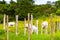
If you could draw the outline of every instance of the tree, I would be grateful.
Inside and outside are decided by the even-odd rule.
[[[23,18],[28,16],[27,15],[29,12],[30,14],[33,8],[33,0],[17,0],[20,1],[16,3],[18,3],[19,11],[19,16],[20,18],[18,19],[25,19]]]
[[[59,15],[60,17],[60,9],[57,9],[56,14],[57,15]]]
[[[5,0],[1,1],[0,0],[0,4],[6,4]]]
[[[5,4],[6,3],[5,0],[3,0],[3,2],[1,3]]]
[[[55,4],[55,5],[57,9],[60,8],[60,1],[56,1]]]

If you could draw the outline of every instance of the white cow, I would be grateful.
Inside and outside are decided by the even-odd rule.
[[[38,33],[38,27],[34,26],[36,25],[31,25],[30,23],[31,35],[34,31],[37,35]],[[25,28],[28,28],[28,24],[26,24]]]
[[[15,22],[8,22],[8,26],[13,26],[14,28]]]
[[[48,27],[48,23],[49,22],[45,21],[43,22],[42,23],[42,28],[47,28]]]
[[[45,33],[47,34],[48,22],[47,21],[43,21],[42,24],[41,33],[42,35],[42,30],[45,29]]]

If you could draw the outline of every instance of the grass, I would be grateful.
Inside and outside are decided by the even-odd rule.
[[[9,27],[9,40],[28,40],[28,32],[24,37],[24,21],[19,21],[18,26],[18,30],[19,34],[20,35],[16,36],[15,31],[15,27]],[[39,31],[39,34],[37,36],[35,33],[31,34],[31,38],[30,36],[31,40],[51,40],[50,37],[51,39],[50,30],[50,19],[49,18],[45,19],[49,22],[49,25],[48,30],[49,34],[42,34],[41,36],[41,24],[43,21],[43,19],[38,19],[39,21],[39,25],[38,23],[39,29],[38,27]],[[3,28],[3,24],[0,24],[0,40],[6,40],[6,33],[4,29]],[[53,34],[54,40],[60,40],[60,31],[57,32]],[[55,18],[53,18],[53,22],[56,22],[57,19]],[[35,19],[33,22],[34,26],[36,22],[36,21]],[[60,21],[59,17],[58,20],[59,21]]]

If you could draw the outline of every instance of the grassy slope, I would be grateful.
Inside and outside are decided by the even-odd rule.
[[[27,40],[28,38],[28,37],[27,33],[25,37],[24,34],[24,21],[19,21],[19,28],[18,26],[19,30],[18,28],[19,32],[19,34],[20,35],[16,36],[15,31],[15,27],[10,27],[9,30],[9,40]],[[39,34],[37,36],[35,33],[31,35],[31,40],[50,40],[50,34],[49,34],[48,35],[44,34],[42,35],[40,34],[41,30],[41,25],[42,19],[38,19],[39,21],[39,25],[38,23],[39,29]],[[3,29],[3,24],[0,24],[0,40],[6,40],[6,34],[4,30]],[[54,40],[60,40],[60,32],[58,32],[54,34]],[[50,33],[50,19],[49,18],[45,19],[49,22],[49,28],[48,26],[49,33]],[[56,19],[56,18],[53,19],[55,23]],[[35,24],[35,20],[36,21],[35,19],[33,24]],[[59,18],[59,20],[60,20],[60,19]]]

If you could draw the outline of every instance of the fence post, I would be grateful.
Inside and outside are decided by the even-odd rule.
[[[9,40],[9,35],[8,24],[8,14],[6,17],[6,23],[7,21],[6,26],[6,30],[7,40]]]
[[[4,22],[4,30],[6,25],[5,22],[6,15],[4,13],[4,20],[3,18]]]
[[[16,35],[18,35],[18,15],[16,15]]]
[[[43,28],[41,26],[41,35],[43,32]]]
[[[24,35],[26,35],[26,18],[24,18]]]
[[[52,15],[51,13],[50,18],[50,20],[51,24],[50,22],[51,26],[51,40],[54,40],[53,36],[54,30],[53,22]]]
[[[30,13],[28,13],[28,40],[30,40]]]
[[[31,13],[31,28],[33,24],[33,15]],[[30,30],[32,31],[32,29]],[[32,32],[30,33],[32,34]]]
[[[31,27],[33,24],[33,15],[31,13]]]
[[[60,21],[59,20],[60,16],[57,16],[57,31],[59,31],[60,29]]]
[[[38,34],[38,20],[36,20],[36,24],[37,30],[37,36]]]

